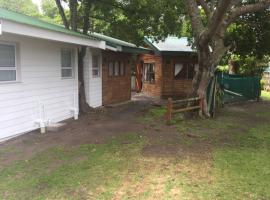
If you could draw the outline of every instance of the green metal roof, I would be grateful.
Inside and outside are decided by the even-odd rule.
[[[107,44],[111,45],[115,45],[129,47],[138,47],[135,44],[129,43],[122,40],[121,40],[107,36],[103,35],[99,33],[91,32],[93,33],[90,33],[91,36],[96,38],[107,42]]]
[[[105,41],[107,45],[114,47],[121,46],[123,52],[132,53],[145,53],[149,51],[148,49],[142,47],[138,47],[134,44],[130,43],[114,38],[97,33],[90,33],[89,35],[85,35],[79,32],[74,31],[67,29],[63,26],[58,25],[46,22],[42,20],[29,16],[12,11],[1,8],[0,9],[0,19],[7,20],[31,26],[36,27],[43,29],[62,33],[78,37],[95,40],[101,41]]]
[[[134,44],[121,40],[107,36],[104,35],[99,33],[90,33],[91,36],[101,40],[106,41],[106,44],[113,47],[121,46],[122,47],[122,51],[128,53],[147,53],[151,50],[143,47],[139,47]]]
[[[36,18],[22,14],[8,10],[1,8],[0,9],[0,19],[8,20],[22,24],[28,25],[44,29],[48,30],[62,33],[74,36],[91,39],[97,40],[95,38],[88,36],[78,32],[66,29],[64,26],[62,26],[46,22]]]

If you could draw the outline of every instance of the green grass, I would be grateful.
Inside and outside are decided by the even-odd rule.
[[[265,100],[270,101],[270,92],[262,91],[261,96],[262,99]]]
[[[0,196],[5,199],[83,199],[87,198],[100,199],[111,199],[113,192],[118,186],[122,177],[133,161],[139,155],[139,151],[145,142],[145,139],[135,134],[125,134],[124,136],[113,139],[108,144],[96,145],[90,144],[81,146],[70,150],[59,148],[54,148],[35,155],[32,159],[17,162],[8,167],[4,167],[0,172]]]
[[[0,165],[0,199],[124,199],[135,199],[146,200],[163,199],[167,200],[174,199],[218,199],[222,200],[233,199],[255,199],[270,199],[270,115],[265,114],[267,106],[259,104],[254,107],[243,110],[226,109],[221,112],[216,119],[204,119],[185,120],[179,115],[171,126],[167,126],[164,120],[165,108],[153,108],[140,119],[145,124],[155,124],[165,129],[169,127],[175,129],[177,135],[176,140],[169,144],[158,137],[148,137],[146,132],[155,130],[156,126],[146,130],[137,130],[144,132],[144,136],[133,133],[127,133],[112,139],[104,144],[88,144],[71,148],[53,148],[37,154],[29,160],[17,161],[8,166]],[[159,144],[161,150],[165,147],[179,147],[179,155],[143,155],[144,148]],[[165,130],[161,134],[170,137]],[[6,154],[3,149],[0,154]]]
[[[149,111],[145,113],[146,114],[138,119],[139,121],[140,122],[145,124],[154,123],[157,121],[160,121],[162,118],[165,119],[166,109],[166,107],[156,107],[149,110]]]

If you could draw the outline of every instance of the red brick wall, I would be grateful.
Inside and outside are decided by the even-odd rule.
[[[174,77],[174,63],[197,63],[196,57],[184,56],[160,56],[149,54],[144,54],[139,56],[139,62],[150,63],[155,63],[155,83],[145,83],[144,81],[142,88],[142,92],[151,96],[156,97],[165,97],[163,98],[172,97],[186,97],[190,90],[191,90],[192,80],[183,79],[177,80]]]
[[[153,83],[143,82],[142,88],[142,92],[148,95],[155,97],[161,97],[162,95],[162,60],[161,56],[159,56],[148,54],[144,54],[139,57],[139,62],[150,63],[154,63],[155,65],[155,82]]]
[[[123,102],[127,101],[131,99],[131,56],[132,55],[123,53],[108,51],[103,51],[102,54],[103,61],[102,62],[102,97],[103,105],[107,105],[117,103]],[[109,68],[108,66],[110,61],[123,61],[125,65],[125,72],[124,76],[109,76]]]

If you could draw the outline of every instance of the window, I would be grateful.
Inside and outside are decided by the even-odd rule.
[[[109,62],[108,69],[109,67],[109,76],[124,76],[125,74],[125,66],[124,62],[116,61],[113,61]]]
[[[74,63],[73,65],[73,51],[69,49],[62,49],[61,52],[61,72],[62,78],[72,78],[74,76],[73,67]]]
[[[114,62],[110,62],[109,65],[109,76],[113,76],[114,74]]]
[[[120,65],[120,76],[124,76],[125,73],[125,69],[124,62],[121,62]]]
[[[0,82],[16,81],[17,79],[17,74],[16,57],[16,46],[11,44],[0,44]]]
[[[114,76],[119,76],[120,66],[118,61],[115,61],[114,66]]]
[[[155,67],[153,63],[144,63],[143,66],[143,80],[146,82],[154,83],[155,81]]]
[[[191,63],[179,64],[181,63],[176,63],[174,67],[174,78],[177,79],[193,79],[195,71],[195,65]]]
[[[100,77],[100,73],[99,60],[99,56],[95,55],[93,55],[92,60],[92,76],[95,78]]]
[[[193,79],[195,72],[195,65],[193,64],[188,64],[188,79]]]

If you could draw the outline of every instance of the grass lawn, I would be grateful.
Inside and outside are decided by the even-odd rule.
[[[214,119],[184,121],[179,115],[172,125],[167,127],[163,118],[165,108],[154,108],[136,121],[142,124],[145,128],[136,132],[127,132],[115,137],[103,144],[89,144],[72,147],[54,147],[36,154],[31,159],[15,161],[7,165],[0,164],[0,199],[124,199],[231,199],[270,199],[270,103],[252,103],[250,104],[226,108]],[[0,149],[0,157],[6,153],[11,149]],[[264,97],[270,98],[269,94],[263,93]]]

